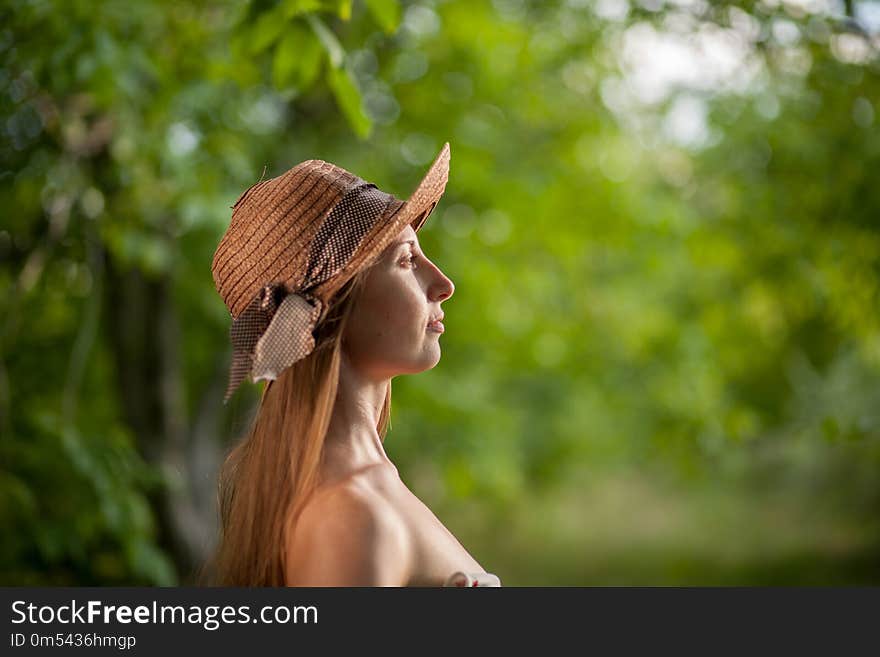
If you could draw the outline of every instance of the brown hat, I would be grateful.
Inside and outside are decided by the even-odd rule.
[[[418,232],[442,196],[448,179],[450,149],[447,141],[414,192],[404,202],[334,164],[320,160],[306,160],[276,178],[256,183],[242,194],[234,205],[230,225],[217,247],[211,267],[215,285],[233,317],[230,335],[233,346],[233,359],[224,404],[247,376],[254,382],[274,379],[286,368],[311,353],[315,346],[313,332],[326,313],[328,304],[336,292],[358,272],[370,266],[408,223]]]

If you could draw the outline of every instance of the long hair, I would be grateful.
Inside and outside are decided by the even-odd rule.
[[[266,384],[250,430],[232,449],[220,470],[218,485],[218,502],[220,514],[220,536],[216,551],[200,573],[201,583],[225,586],[283,586],[285,582],[286,539],[290,536],[299,515],[317,486],[323,448],[337,393],[342,352],[342,338],[354,305],[360,295],[368,270],[362,270],[343,286],[330,304],[326,315],[316,331],[316,346],[311,354],[283,371],[277,379]],[[391,387],[390,382],[377,425],[380,437],[385,437],[390,418]]]

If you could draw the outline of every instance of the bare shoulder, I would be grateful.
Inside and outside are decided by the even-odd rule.
[[[404,522],[386,500],[362,480],[354,479],[323,491],[307,504],[297,522],[295,530],[286,543],[286,584],[293,586],[403,586],[408,579],[412,552]]]

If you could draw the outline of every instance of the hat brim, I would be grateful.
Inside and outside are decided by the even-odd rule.
[[[375,240],[363,250],[381,254],[387,246],[409,223],[416,232],[423,226],[443,195],[448,181],[450,157],[450,144],[446,142],[415,189],[399,208],[393,211],[379,222],[383,227],[376,236]]]
[[[414,230],[418,232],[432,212],[445,191],[449,173],[450,151],[449,143],[445,142],[428,171],[413,193],[409,197],[400,211],[406,213],[405,218],[401,226],[401,230],[406,223],[411,224]]]
[[[409,223],[416,232],[423,226],[444,193],[448,181],[450,157],[450,145],[446,142],[415,189],[401,206],[390,214],[383,222],[386,230],[396,237],[395,229],[399,232]]]
[[[375,230],[364,239],[357,252],[345,266],[346,274],[330,280],[316,293],[320,296],[327,298],[346,281],[357,272],[373,263],[385,250],[407,225],[411,225],[416,232],[420,230],[444,194],[449,175],[450,145],[446,141],[416,188],[404,202],[397,200],[389,204],[386,214],[377,222]]]

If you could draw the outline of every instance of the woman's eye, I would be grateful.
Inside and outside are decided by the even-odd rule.
[[[410,266],[411,268],[415,268],[418,266],[414,263],[417,257],[415,254],[410,254],[405,260]]]

